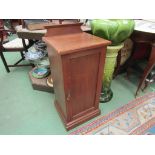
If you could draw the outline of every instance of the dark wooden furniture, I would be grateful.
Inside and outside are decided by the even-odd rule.
[[[55,95],[55,104],[56,108],[62,119],[67,130],[71,129],[76,126],[100,114],[99,105],[99,98],[101,90],[103,70],[105,58],[106,48],[111,42],[92,35],[81,31],[81,23],[76,24],[69,24],[52,26],[47,28],[47,33],[43,40],[47,43],[48,51],[48,55],[50,60],[51,68],[51,74],[53,78],[53,82]]]
[[[9,41],[7,39],[7,33],[5,32],[3,32],[3,42]],[[4,20],[2,19],[0,19],[0,29],[4,29]]]
[[[148,81],[148,79],[147,78],[150,73],[154,67],[155,65],[155,23],[151,21],[147,20],[135,20],[136,23],[134,31],[132,35],[131,34],[131,38],[133,42],[133,46],[130,58],[129,58],[123,66],[120,66],[121,58],[121,50],[119,53],[117,59],[117,66],[115,72],[114,77],[119,73],[121,73],[127,71],[127,78],[128,80],[130,75],[132,71],[131,67],[132,69],[133,65],[135,69],[136,66],[134,66],[135,63],[140,60],[148,59],[147,65],[146,66],[140,78],[138,86],[135,94],[136,97],[140,89],[144,90],[147,86],[150,83],[155,80]],[[142,69],[138,67],[137,69],[140,70]]]
[[[24,41],[26,40],[17,38],[13,40],[3,44],[3,38],[4,38],[3,36],[4,32],[14,32],[14,30],[10,30],[0,29],[0,55],[4,65],[7,72],[11,72],[10,71],[9,67],[15,67],[28,66],[32,66],[32,64],[19,64],[23,59],[24,61],[24,56],[23,51],[27,51],[27,49],[32,45],[27,41],[29,40]],[[5,52],[20,52],[21,55],[21,59],[17,61],[17,62],[12,65],[8,65],[3,53]]]
[[[127,72],[129,76],[130,70],[129,72],[129,67],[132,65],[135,60],[134,58],[134,54],[137,46],[137,44],[146,44],[150,45],[151,51],[150,49],[149,57],[147,65],[144,70],[139,82],[137,90],[135,96],[137,96],[137,92],[138,93],[140,89],[143,89],[143,85],[145,89],[148,84],[148,82],[146,80],[147,77],[155,65],[155,42],[154,44],[155,40],[155,33],[151,33],[140,31],[135,30],[131,37],[134,43],[134,47],[130,58],[128,63],[128,67]],[[148,51],[149,53],[149,48]]]

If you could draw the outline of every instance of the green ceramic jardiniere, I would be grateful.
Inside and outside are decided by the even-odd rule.
[[[123,42],[122,44],[115,46],[109,46],[107,47],[106,56],[104,69],[104,73],[102,85],[102,90],[100,98],[101,103],[102,102],[106,102],[110,101],[113,96],[113,93],[111,89],[111,83],[112,79],[115,66],[116,62],[116,58],[118,54],[118,51],[124,46]]]
[[[107,47],[105,64],[104,71],[104,73],[102,85],[102,90],[100,100],[100,102],[106,102],[110,101],[113,95],[111,88],[110,88],[114,70],[116,63],[116,58],[120,49],[124,46],[123,42],[130,36],[134,29],[134,20],[115,19],[108,20],[104,20],[98,19],[100,20],[93,20],[91,21],[91,25],[92,33],[95,35],[111,41],[112,42],[111,46],[109,46]]]

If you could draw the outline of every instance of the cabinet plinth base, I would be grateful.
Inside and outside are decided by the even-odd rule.
[[[96,109],[82,116],[77,118],[77,119],[72,120],[69,122],[67,122],[63,113],[57,101],[55,101],[55,106],[57,110],[62,121],[63,122],[66,129],[66,130],[70,130],[74,128],[79,125],[80,125],[85,122],[99,115],[100,115],[101,112],[100,109]]]

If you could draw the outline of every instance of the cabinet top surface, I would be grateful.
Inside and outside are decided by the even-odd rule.
[[[111,44],[111,42],[109,41],[95,36],[84,32],[79,32],[81,33],[67,34],[63,35],[59,35],[47,37],[43,37],[43,39],[47,44],[51,46],[61,54],[66,54],[75,51],[83,49],[95,48],[100,47],[106,46]]]

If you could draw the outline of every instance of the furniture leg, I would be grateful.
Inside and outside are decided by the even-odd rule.
[[[9,74],[10,71],[6,61],[4,56],[3,53],[4,52],[0,52],[1,58],[5,67],[6,70]]]
[[[24,60],[24,55],[22,50],[20,53],[23,60]]]
[[[25,50],[25,52],[28,52],[27,45],[26,47],[25,39],[22,39],[23,46]]]
[[[21,64],[19,65],[7,65],[10,67],[20,67],[29,66],[33,66],[30,64]]]
[[[142,88],[142,92],[143,91],[148,87],[149,82],[147,81],[145,81],[144,88]]]
[[[16,66],[24,59],[22,58],[16,62],[13,66]]]

